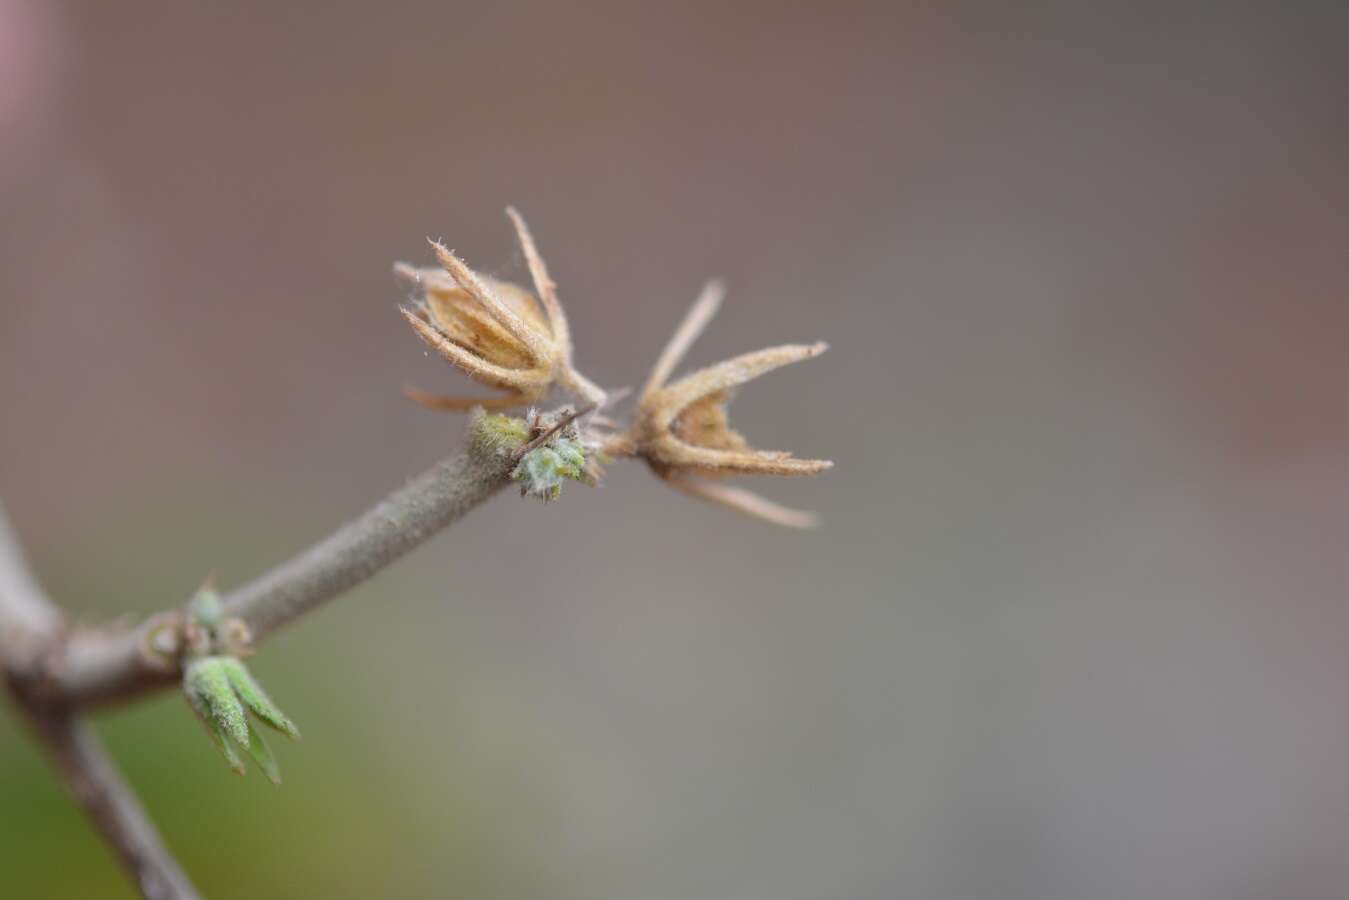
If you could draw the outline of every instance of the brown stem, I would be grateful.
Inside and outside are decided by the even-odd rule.
[[[36,705],[24,705],[27,717],[42,741],[74,800],[85,812],[118,856],[124,867],[148,900],[189,900],[200,896],[161,839],[130,786],[122,778],[92,728],[81,718],[65,710],[52,710]]]
[[[292,559],[224,596],[224,614],[244,620],[256,641],[369,578],[487,500],[507,485],[515,461],[511,456],[470,448],[445,460],[415,478],[364,513]],[[152,617],[133,630],[116,634],[95,632],[71,634],[55,660],[45,666],[41,689],[45,697],[76,707],[124,701],[146,691],[177,683],[178,667],[172,658],[153,652],[152,635],[175,615],[171,610]]]
[[[31,690],[30,676],[52,642],[59,640],[63,617],[38,586],[27,565],[3,513],[0,508],[0,667],[13,697],[34,728],[70,792],[113,849],[146,898],[154,900],[191,900],[199,895],[164,844],[131,789],[121,777],[93,730],[68,707],[48,704]]]

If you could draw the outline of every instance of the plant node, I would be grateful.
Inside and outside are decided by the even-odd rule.
[[[183,691],[189,703],[232,770],[242,775],[245,769],[240,753],[248,754],[273,783],[280,783],[280,771],[272,751],[252,722],[256,719],[296,740],[300,737],[298,729],[270,698],[239,657],[250,652],[251,636],[243,620],[225,617],[218,593],[208,580],[190,602],[185,632],[187,660],[183,670]]]

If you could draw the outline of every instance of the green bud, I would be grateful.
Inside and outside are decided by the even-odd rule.
[[[281,781],[280,769],[270,748],[258,730],[250,728],[248,750],[250,756],[269,780],[274,784],[279,785]]]
[[[559,471],[566,477],[577,481],[581,478],[585,463],[585,456],[584,449],[579,442],[568,438],[564,438],[557,441],[554,449],[562,465]]]
[[[224,757],[232,771],[241,776],[247,772],[243,761],[239,756],[231,739],[223,732],[215,720],[198,713],[206,727],[213,742]]]
[[[239,750],[245,751],[273,783],[280,783],[279,768],[270,748],[248,717],[249,711],[259,720],[293,738],[299,738],[299,732],[294,724],[274,703],[240,660],[227,656],[204,656],[189,661],[184,671],[183,688],[190,705],[205,726],[210,737],[235,772],[243,775],[244,767]]]
[[[585,468],[586,458],[583,445],[574,438],[559,436],[549,443],[535,448],[522,456],[511,477],[520,484],[522,496],[532,495],[540,497],[546,501],[556,499],[565,480],[584,481],[590,480]]]
[[[295,725],[274,703],[240,660],[226,657],[221,660],[230,683],[238,697],[256,717],[273,728],[296,740],[301,736]]]
[[[197,592],[189,603],[189,614],[196,623],[208,629],[212,629],[221,622],[223,615],[223,609],[220,596],[209,579]]]
[[[205,657],[189,663],[185,673],[185,689],[194,709],[205,710],[205,716],[215,723],[224,733],[241,746],[248,746],[248,727],[245,710],[230,681],[225,668],[226,657]]]

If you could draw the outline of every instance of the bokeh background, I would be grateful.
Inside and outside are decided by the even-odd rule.
[[[1349,304],[1349,45],[1343,4],[921,3],[64,3],[0,0],[0,493],[49,589],[92,622],[181,602],[209,571],[238,584],[304,546],[455,446],[461,423],[403,402],[402,383],[455,392],[469,383],[423,350],[396,314],[392,260],[429,261],[426,236],[442,237],[487,272],[524,276],[502,207],[523,208],[563,289],[584,370],[608,386],[636,385],[705,277],[724,275],[732,293],[692,363],[785,341],[829,339],[831,353],[752,384],[734,405],[735,422],[759,444],[837,460],[820,479],[755,485],[775,498],[822,512],[819,532],[777,531],[673,494],[632,464],[548,507],[503,496],[395,568],[267,643],[254,666],[307,736],[281,749],[286,785],[232,777],[174,694],[100,716],[99,727],[197,884],[211,897],[795,898],[1338,898],[1349,895],[1349,557]],[[0,716],[0,895],[18,898],[131,897],[126,881],[10,716]]]

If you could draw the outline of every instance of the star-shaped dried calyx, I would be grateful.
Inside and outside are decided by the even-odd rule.
[[[477,274],[441,243],[431,242],[442,269],[414,267],[405,263],[395,263],[395,274],[414,285],[420,295],[400,310],[419,337],[430,347],[478,382],[507,392],[503,396],[484,398],[435,395],[409,387],[404,393],[420,404],[438,410],[464,411],[479,405],[487,409],[504,409],[540,401],[557,382],[588,403],[603,404],[605,393],[573,368],[572,342],[566,317],[545,264],[522,217],[513,209],[508,209],[533,279],[534,293],[521,286]]]
[[[804,528],[816,523],[812,513],[790,509],[742,489],[723,484],[716,480],[727,475],[750,474],[794,476],[815,474],[833,466],[829,461],[794,458],[789,452],[756,450],[730,426],[726,408],[735,387],[782,366],[817,356],[825,351],[826,344],[786,345],[746,354],[705,368],[667,385],[670,375],[718,310],[725,290],[715,281],[704,289],[660,356],[641,395],[633,424],[626,434],[610,439],[605,448],[616,455],[633,454],[643,457],[655,473],[679,490],[775,524]]]
[[[294,739],[301,737],[295,725],[276,705],[238,657],[248,651],[247,627],[239,619],[224,618],[218,594],[208,581],[190,603],[186,632],[187,653],[183,673],[183,688],[185,696],[232,770],[241,775],[246,771],[240,752],[250,756],[272,783],[281,783],[280,771],[272,751],[253,723],[257,720]]]

